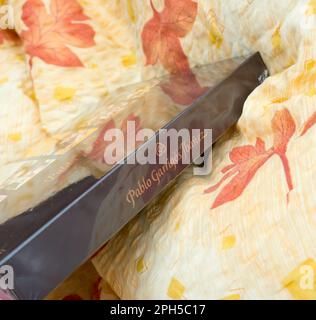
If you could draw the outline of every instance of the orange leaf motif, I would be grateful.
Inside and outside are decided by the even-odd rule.
[[[301,134],[301,136],[304,136],[316,123],[316,111],[307,121],[305,124]]]
[[[176,103],[182,105],[188,105],[192,104],[195,100],[204,94],[209,89],[201,86],[193,73],[190,72],[182,76],[181,74],[173,75],[170,77],[170,81],[161,85],[162,90]]]
[[[153,17],[144,27],[142,34],[143,50],[147,59],[147,65],[155,65],[159,60],[166,70],[171,73],[187,73],[190,69],[188,59],[183,50],[179,38],[183,38],[191,31],[197,14],[198,4],[191,0],[165,0],[164,2],[165,6],[162,12],[158,12],[151,1],[151,5],[153,12]]]
[[[293,191],[293,184],[288,159],[286,155],[288,143],[293,136],[296,130],[296,126],[293,118],[288,110],[284,109],[285,110],[277,111],[272,121],[272,129],[274,133],[274,145],[273,149],[275,154],[279,156],[282,162],[284,169],[288,185],[289,191]]]
[[[26,51],[31,57],[30,64],[32,61],[33,57],[38,57],[47,63],[63,67],[83,67],[82,63],[75,53],[74,54],[68,46],[83,48],[91,47],[95,45],[94,37],[95,33],[92,27],[84,23],[79,23],[89,19],[83,12],[82,7],[78,4],[76,0],[50,0],[50,7],[48,12],[42,0],[27,0],[23,7],[23,11],[22,20],[29,29],[22,32],[21,36],[25,44]]]
[[[224,175],[218,183],[205,191],[205,193],[210,193],[214,192],[227,180],[232,178],[228,184],[224,187],[215,200],[212,209],[214,209],[222,205],[235,200],[241,195],[250,183],[258,171],[272,156],[277,155],[279,156],[282,162],[284,169],[289,190],[289,192],[293,190],[293,186],[289,163],[286,155],[288,144],[295,132],[296,126],[293,118],[288,110],[284,109],[276,113],[272,121],[272,128],[274,136],[274,143],[273,147],[266,151],[265,142],[258,138],[255,146],[250,145],[234,148],[230,153],[230,159],[232,163],[224,168],[222,172]]]

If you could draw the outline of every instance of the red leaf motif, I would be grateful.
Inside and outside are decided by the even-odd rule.
[[[272,121],[272,129],[274,133],[274,151],[280,158],[283,164],[284,169],[288,185],[289,191],[293,191],[293,184],[290,169],[289,163],[286,155],[288,143],[293,136],[296,130],[296,125],[293,118],[288,110],[284,109],[285,110],[277,111]]]
[[[151,5],[153,12],[153,17],[144,27],[142,34],[143,50],[147,59],[147,65],[155,65],[159,60],[166,70],[171,73],[186,73],[190,71],[189,61],[182,48],[181,43],[179,38],[185,37],[192,29],[197,13],[198,4],[191,0],[164,0],[165,6],[162,12],[158,12],[155,8],[151,0]]]
[[[95,141],[93,145],[92,150],[92,151],[86,156],[92,160],[97,160],[103,158],[104,149],[107,147],[108,143],[109,142],[104,141],[104,137],[107,131],[108,131],[115,128],[115,122],[112,120],[110,120],[104,127]]]
[[[290,113],[287,109],[284,109],[280,111],[277,111],[272,121],[272,128],[274,135],[274,149],[276,153],[285,153],[287,148],[288,143],[294,134],[296,129],[296,126],[293,118]]]
[[[82,22],[86,21],[89,19],[83,12],[82,7],[78,4],[76,0],[50,0],[50,12],[48,13],[42,0],[27,0],[23,7],[22,20],[29,29],[22,32],[21,36],[25,44],[26,51],[31,57],[31,62],[33,57],[37,57],[49,64],[65,67],[83,67],[82,63],[75,53],[74,54],[68,46],[83,48],[91,47],[95,45],[94,37],[95,33],[91,26]]]
[[[304,136],[316,123],[316,111],[307,121],[305,124],[301,134],[301,136]]]
[[[181,75],[179,74],[171,76],[170,82],[162,84],[161,87],[164,92],[176,103],[182,105],[188,105],[192,104],[195,100],[201,96],[206,92],[208,88],[201,87],[196,77],[193,73],[188,73],[185,75]]]
[[[276,113],[272,121],[272,128],[274,136],[274,143],[273,147],[266,151],[265,142],[258,138],[255,146],[250,145],[234,148],[230,153],[230,159],[232,163],[221,170],[224,175],[220,181],[215,185],[206,190],[205,193],[211,193],[216,191],[225,182],[229,179],[232,178],[221,191],[213,203],[212,209],[218,208],[220,206],[229,202],[233,201],[242,195],[244,191],[250,183],[260,168],[274,155],[278,155],[282,161],[287,181],[289,192],[293,190],[293,186],[289,163],[286,155],[288,143],[295,133],[296,127],[294,120],[288,110],[284,109]]]
[[[261,139],[257,139],[256,147],[249,145],[233,149],[230,153],[230,159],[234,164],[226,167],[221,171],[225,174],[219,183],[205,191],[205,193],[210,193],[216,191],[225,181],[233,176],[234,177],[223,189],[216,199],[212,207],[213,209],[236,199],[242,194],[257,172],[273,154],[272,150],[266,152],[264,143]]]
[[[98,278],[93,285],[91,296],[91,300],[100,300],[101,298],[101,288],[100,283],[101,285],[102,278]]]
[[[198,4],[196,1],[188,0],[165,0],[165,9],[162,13],[162,21],[168,24],[169,30],[173,32],[177,37],[185,37],[191,30],[195,21],[197,14]]]

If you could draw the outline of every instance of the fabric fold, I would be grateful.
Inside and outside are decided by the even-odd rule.
[[[252,93],[245,104],[243,114],[236,128],[216,145],[213,151],[213,173],[206,177],[194,177],[190,171],[177,181],[175,189],[168,194],[168,200],[160,202],[140,215],[109,243],[93,260],[98,271],[122,299],[316,299],[314,278],[309,278],[309,289],[301,285],[308,275],[315,273],[315,208],[314,189],[315,171],[313,167],[315,155],[314,127],[315,123],[315,47],[311,39],[316,35],[315,13],[312,1],[286,1],[218,1],[198,2],[206,11],[213,10],[212,16],[223,23],[222,39],[212,26],[212,57],[220,56],[217,47],[230,46],[232,55],[245,51],[260,51],[273,75]],[[152,9],[148,7],[143,15],[150,19]],[[173,1],[166,1],[159,4],[166,7]],[[152,68],[160,68],[160,62],[156,61]],[[182,40],[185,52],[187,37]],[[195,56],[188,55],[188,59],[194,62]],[[152,1],[157,8],[159,2]],[[196,37],[195,42],[204,41]]]

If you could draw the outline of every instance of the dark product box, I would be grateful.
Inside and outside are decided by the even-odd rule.
[[[0,181],[0,216],[9,218],[0,221],[5,221],[0,227],[0,267],[9,266],[14,272],[14,288],[7,288],[6,293],[14,299],[42,299],[55,288],[77,268],[94,254],[114,235],[176,179],[179,174],[196,160],[193,156],[193,150],[198,150],[206,155],[209,148],[232,126],[239,120],[246,97],[268,76],[268,71],[259,54],[255,54],[249,58],[236,58],[196,68],[187,76],[175,75],[149,81],[122,89],[117,95],[117,113],[110,117],[102,111],[102,105],[81,128],[68,134],[63,131],[58,152],[35,159],[26,159],[22,166],[18,165],[7,178],[5,183]],[[127,140],[122,143],[122,154],[115,155],[124,160],[112,165],[109,160],[113,154],[104,150],[109,146],[105,141],[105,136],[109,130],[119,128]],[[162,129],[179,131],[186,128],[190,133],[188,141],[178,140],[176,152],[168,139],[161,142]],[[143,143],[129,141],[127,130],[129,121],[133,124],[135,134],[142,129],[151,129],[152,133]],[[135,161],[141,153],[145,157],[150,150],[155,150],[155,161],[151,163],[142,163]],[[206,146],[206,140],[210,141],[208,135],[211,129],[212,144]],[[192,133],[198,129],[201,134],[197,136]],[[33,190],[34,197],[25,197]],[[163,156],[166,161],[160,164],[159,159]],[[201,171],[204,163],[199,163]]]

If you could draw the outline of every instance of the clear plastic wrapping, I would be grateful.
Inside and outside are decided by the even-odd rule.
[[[10,295],[19,299],[39,299],[43,298],[81,264],[92,255],[152,200],[188,166],[182,164],[166,175],[142,197],[131,206],[126,200],[127,191],[153,168],[150,164],[111,164],[107,157],[104,136],[108,129],[118,128],[125,133],[128,120],[134,122],[136,129],[150,129],[157,133],[160,128],[174,128],[178,130],[182,128],[212,129],[214,142],[239,119],[245,99],[260,82],[267,72],[259,53],[248,59],[238,58],[224,61],[194,69],[191,76],[186,78],[176,75],[148,81],[117,90],[112,96],[102,100],[96,111],[81,121],[79,126],[62,128],[56,136],[59,142],[53,150],[48,150],[35,157],[31,157],[4,165],[0,169],[0,266],[9,265],[13,267],[15,280],[14,289],[10,290]],[[136,151],[123,144],[121,158],[131,155]],[[145,147],[156,139],[154,134],[144,145],[134,145],[135,148]],[[103,112],[105,104],[110,112]]]

